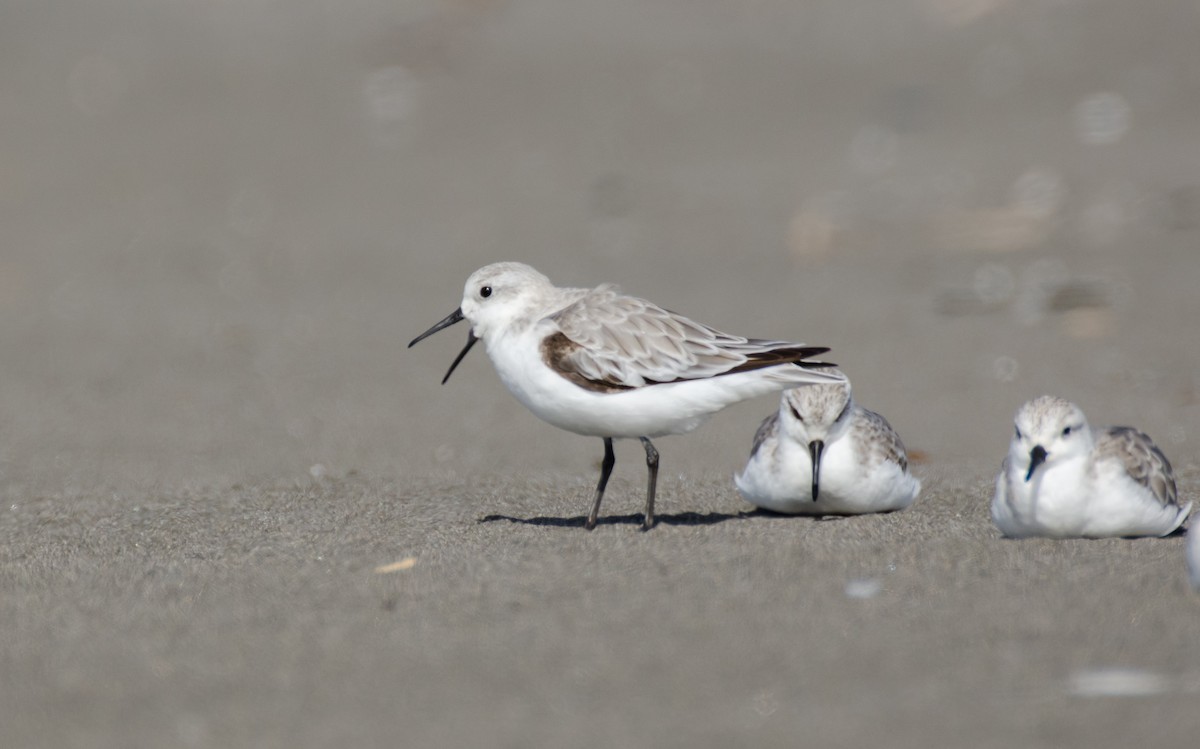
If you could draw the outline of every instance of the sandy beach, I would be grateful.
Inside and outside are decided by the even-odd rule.
[[[1006,0],[598,4],[524,0],[169,4],[110,0],[0,10],[0,343],[0,745],[7,747],[645,746],[1194,747],[1200,734],[1200,597],[1186,583],[1185,538],[1005,541],[992,526],[987,508],[1018,405],[1045,392],[1075,400],[1095,425],[1133,424],[1150,434],[1174,464],[1182,499],[1200,499],[1200,294],[1200,63],[1194,2],[1013,3]],[[498,259],[529,262],[562,286],[609,283],[728,332],[829,346],[862,405],[884,414],[905,440],[924,491],[903,513],[825,520],[755,512],[731,484],[774,397],[736,404],[690,435],[660,439],[659,526],[639,533],[645,476],[641,446],[622,441],[598,529],[583,530],[603,445],[540,423],[506,392],[480,346],[440,385],[467,332],[461,324],[409,350],[406,343],[458,306],[468,273]]]

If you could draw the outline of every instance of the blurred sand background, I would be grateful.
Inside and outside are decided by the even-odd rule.
[[[5,2],[0,10],[0,746],[728,746],[733,745],[1194,746],[1200,733],[1200,600],[1184,586],[1183,540],[1006,543],[991,529],[986,506],[1018,404],[1046,391],[1076,400],[1095,424],[1132,423],[1150,433],[1175,464],[1183,496],[1200,499],[1200,294],[1200,6],[1187,0],[928,0],[591,3],[537,0],[102,2]],[[772,399],[735,406],[692,435],[661,440],[660,528],[635,532],[644,478],[640,446],[621,443],[600,529],[581,531],[602,445],[542,425],[505,392],[480,349],[441,387],[437,384],[467,334],[461,325],[406,351],[406,342],[455,308],[470,271],[502,258],[530,262],[563,286],[610,282],[726,331],[830,345],[863,404],[885,414],[917,454],[926,494],[907,513],[833,522],[749,515],[730,484]],[[376,574],[376,566],[409,559],[410,568]]]

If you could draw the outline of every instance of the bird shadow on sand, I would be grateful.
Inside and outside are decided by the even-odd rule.
[[[685,512],[655,515],[656,524],[669,525],[693,526],[713,525],[729,521],[740,520],[758,517],[771,518],[800,517],[783,514],[761,509],[755,509],[734,513],[707,512],[709,513]],[[587,518],[583,515],[567,517],[539,516],[524,518],[501,514],[490,514],[479,518],[478,523],[488,523],[502,521],[527,525],[558,527],[584,527]],[[640,512],[636,514],[601,516],[596,525],[641,525],[643,516]],[[812,520],[825,519],[809,517]]]
[[[656,515],[655,523],[665,525],[711,525],[752,516],[756,512],[731,513],[707,513],[683,512],[678,513]],[[480,518],[479,522],[484,523],[501,521],[529,525],[557,527],[584,527],[587,519],[584,515],[568,517],[539,516],[524,518],[498,514],[491,514]],[[640,512],[635,514],[602,516],[598,519],[597,525],[641,525],[644,517]]]

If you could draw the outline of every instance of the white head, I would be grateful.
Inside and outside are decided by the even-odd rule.
[[[1049,465],[1088,455],[1094,446],[1094,437],[1083,413],[1077,406],[1063,399],[1052,396],[1041,396],[1024,404],[1017,412],[1015,418],[1015,432],[1010,445],[1009,457],[1010,465],[1024,475],[1026,481],[1031,480],[1041,465]]]
[[[813,466],[812,475],[812,497],[815,502],[819,496],[819,479],[821,459],[826,443],[836,438],[848,427],[853,411],[850,381],[844,380],[839,382],[807,385],[784,391],[781,399],[780,416],[781,427],[791,438],[808,447]]]
[[[471,324],[475,337],[487,339],[488,333],[498,328],[508,327],[514,321],[542,309],[547,292],[555,288],[547,277],[528,265],[515,262],[499,262],[484,267],[471,274],[466,283],[460,308],[462,315]]]
[[[484,267],[471,274],[465,286],[463,300],[460,307],[409,343],[409,347],[437,332],[465,319],[470,323],[467,343],[453,362],[442,381],[443,385],[477,340],[484,338],[491,332],[505,327],[539,309],[539,302],[555,289],[548,278],[528,265],[515,262],[499,262]]]

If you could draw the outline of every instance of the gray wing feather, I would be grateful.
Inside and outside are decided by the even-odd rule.
[[[859,421],[857,427],[862,430],[861,435],[876,449],[879,459],[899,464],[903,470],[907,471],[908,465],[907,452],[898,434],[882,415],[864,408],[859,408],[855,418]]]
[[[766,356],[780,349],[799,349],[803,344],[752,339],[729,335],[671,312],[645,300],[620,294],[613,285],[603,285],[593,290],[549,318],[567,338],[578,345],[564,357],[564,363],[585,378],[629,387],[716,376],[746,365],[755,355]]]
[[[769,439],[775,436],[778,431],[779,413],[776,411],[766,418],[760,425],[755,434],[750,455],[751,459],[757,454],[764,443]]]
[[[1096,460],[1108,458],[1119,460],[1130,477],[1139,484],[1149,489],[1162,506],[1178,505],[1176,482],[1169,461],[1148,435],[1134,428],[1117,426],[1103,429],[1098,436],[1096,448]]]

